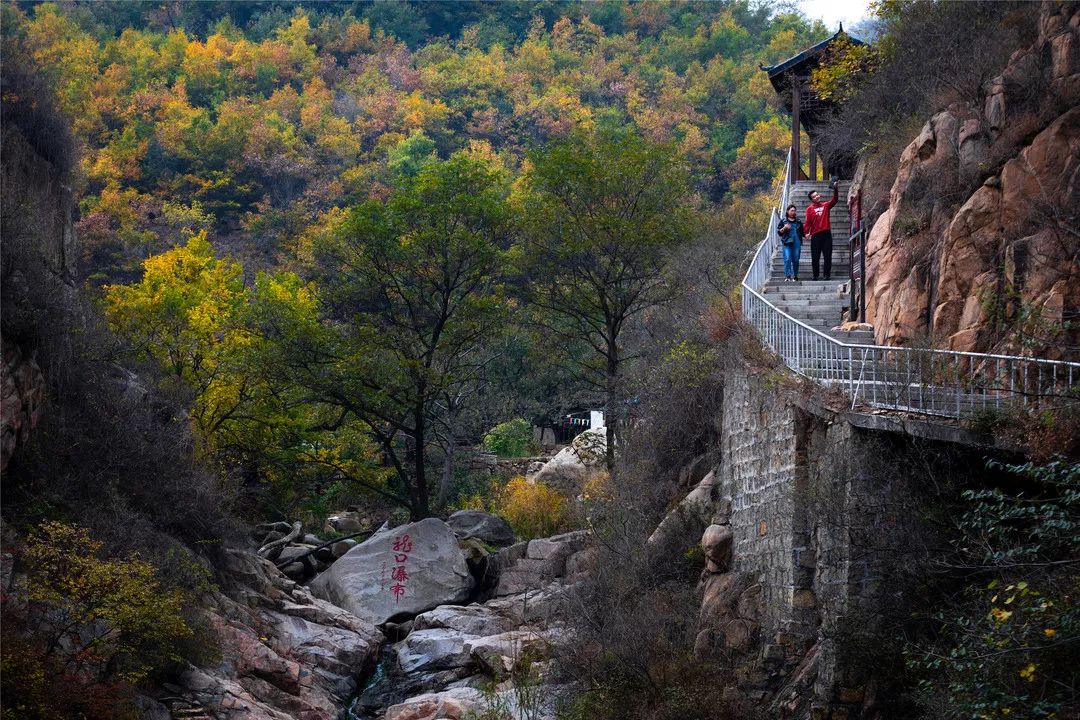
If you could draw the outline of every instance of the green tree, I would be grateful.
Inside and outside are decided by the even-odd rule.
[[[528,302],[539,310],[535,317],[553,333],[566,339],[566,347],[583,342],[592,352],[583,364],[583,378],[604,392],[607,420],[607,464],[612,469],[619,411],[619,382],[622,365],[633,357],[625,352],[621,338],[628,322],[644,311],[670,299],[676,290],[667,273],[670,251],[689,239],[697,218],[686,165],[672,144],[653,144],[630,132],[602,131],[595,134],[576,133],[533,154],[517,200],[523,217],[517,254],[524,277],[522,289]]]
[[[353,207],[335,230],[315,241],[315,270],[321,282],[323,323],[319,338],[293,338],[287,371],[315,398],[366,424],[397,474],[399,495],[416,520],[430,513],[427,454],[442,399],[448,390],[472,381],[484,365],[483,348],[506,308],[502,282],[508,214],[503,181],[485,162],[459,152],[446,161],[426,163],[414,176],[404,176],[385,203],[369,201]]]

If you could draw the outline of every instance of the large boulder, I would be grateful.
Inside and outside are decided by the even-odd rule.
[[[442,604],[463,602],[469,598],[474,582],[454,533],[446,523],[433,517],[376,535],[351,549],[311,583],[310,588],[314,594],[376,624],[381,624],[394,618],[415,615]]]
[[[540,483],[567,492],[575,492],[582,487],[588,469],[572,447],[565,447],[544,464],[542,468],[529,478],[529,482]]]
[[[586,476],[593,469],[603,468],[606,460],[606,431],[603,427],[586,431],[575,438],[571,445],[564,448],[547,462],[541,469],[529,478],[530,482],[540,483],[560,490],[569,494],[575,495],[581,490]]]
[[[714,472],[709,472],[681,502],[667,514],[646,542],[648,546],[658,548],[685,546],[690,540],[696,540],[707,526],[714,509],[715,496],[719,489],[719,484]]]
[[[695,654],[698,658],[713,656],[717,653],[724,655],[747,652],[750,648],[759,630],[763,611],[760,585],[754,583],[750,575],[743,573],[709,574],[705,582],[700,619],[700,630],[695,641]]]
[[[462,540],[476,538],[490,545],[501,546],[513,545],[515,538],[512,528],[506,520],[498,516],[481,511],[473,510],[461,510],[454,513],[448,518],[447,523],[457,536]]]
[[[491,676],[502,679],[512,672],[516,665],[526,659],[534,660],[547,652],[548,644],[543,634],[531,628],[521,628],[496,635],[464,640],[463,649],[470,659]]]
[[[384,638],[374,625],[314,596],[279,573],[269,561],[251,553],[227,550],[223,554],[221,591],[213,593],[206,619],[213,631],[221,656],[204,667],[190,667],[176,679],[176,701],[188,707],[209,709],[214,717],[223,720],[287,720],[300,717],[309,720],[337,720],[342,706],[357,692],[357,678],[372,667]]]
[[[515,719],[553,717],[554,696],[542,691],[543,712],[515,708],[513,691],[504,679],[512,675],[515,665],[527,657],[539,673],[538,681],[547,688],[543,667],[553,648],[574,640],[565,622],[573,608],[572,597],[560,580],[552,584],[524,593],[496,598],[482,604],[439,606],[416,616],[411,622],[405,624],[404,637],[389,647],[381,671],[359,696],[356,706],[363,716],[392,717],[449,718],[459,709],[474,717],[478,709],[442,703],[444,698],[458,698],[458,692],[469,687],[489,687],[492,680],[504,681],[485,693],[481,714],[491,709],[494,700]],[[531,560],[569,565],[575,556],[566,559],[566,553],[580,547],[584,539],[582,532],[520,545],[518,560],[526,559],[532,544]]]
[[[285,606],[287,612],[267,611],[262,615],[271,629],[270,645],[283,655],[294,658],[303,666],[314,668],[324,685],[338,698],[347,698],[356,691],[356,669],[371,665],[381,639],[374,627],[329,604],[316,601],[309,606]]]
[[[463,687],[436,693],[431,693],[411,698],[404,702],[387,708],[385,720],[467,720],[467,718],[480,716],[484,709],[484,695],[479,689]]]
[[[580,434],[572,441],[571,446],[577,454],[583,464],[587,466],[601,466],[605,464],[606,460],[607,437],[606,428],[601,427],[588,430]]]
[[[499,560],[500,572],[499,581],[495,595],[500,596],[516,594],[541,588],[566,575],[567,562],[570,557],[584,548],[586,537],[585,531],[576,531],[548,538],[537,539],[515,545],[500,551]]]
[[[451,629],[443,628],[428,628],[420,630],[415,630],[394,647],[399,669],[405,673],[413,673],[421,671],[446,670],[463,666],[469,661],[469,653],[464,650],[466,639],[470,637]]]
[[[328,517],[326,525],[326,530],[331,533],[339,533],[348,534],[360,532],[366,528],[365,519],[358,512],[340,512]]]
[[[706,570],[711,573],[724,573],[730,568],[734,536],[729,526],[717,524],[711,524],[702,535],[701,544],[706,560]]]
[[[442,606],[418,615],[413,624],[414,631],[436,628],[441,628],[453,630],[464,635],[477,636],[495,635],[513,629],[517,623],[487,605],[472,604],[468,606]]]

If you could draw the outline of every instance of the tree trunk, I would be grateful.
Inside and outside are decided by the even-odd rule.
[[[614,471],[615,463],[616,417],[618,357],[618,351],[614,333],[610,333],[611,341],[608,347],[606,372],[605,403],[605,430],[606,446],[605,461],[609,473]]]
[[[453,478],[454,460],[456,449],[456,441],[452,429],[448,435],[445,452],[446,454],[443,465],[437,504],[439,511],[445,509],[446,504],[451,483]]]
[[[424,404],[421,402],[416,405],[414,412],[415,429],[414,434],[414,462],[413,485],[411,492],[412,505],[410,514],[413,521],[417,521],[430,516],[425,460],[426,433]]]

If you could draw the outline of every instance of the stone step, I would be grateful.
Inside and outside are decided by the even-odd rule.
[[[826,199],[831,198],[832,191],[827,182],[818,182],[814,183],[806,182],[801,182],[792,186],[790,196],[793,202],[797,202],[800,198],[806,201],[808,192],[815,190],[821,193]],[[841,181],[839,188],[840,202],[846,205],[845,200],[851,183]]]
[[[801,318],[791,313],[786,313],[814,330],[845,344],[874,345],[873,332],[864,330],[854,331],[833,330],[840,322],[835,318]],[[800,352],[808,358],[816,352],[820,352],[820,337],[811,333],[807,333],[802,340]],[[792,342],[786,338],[785,343]],[[785,346],[790,348],[790,344]]]
[[[819,279],[815,281],[809,278],[809,274],[805,277],[797,281],[789,283],[783,283],[782,273],[779,278],[773,277],[772,279],[779,286],[785,286],[793,290],[800,290],[804,288],[808,288],[812,291],[825,292],[835,292],[838,285],[847,280],[847,277],[841,278],[834,278],[830,280]],[[800,275],[804,274],[800,269]]]
[[[849,254],[849,246],[846,239],[838,243],[834,235],[834,240],[832,250],[834,257],[842,253],[846,258]],[[801,248],[801,254],[806,257],[810,252],[810,241],[803,241]],[[782,257],[782,247],[776,251],[776,257]]]
[[[845,279],[850,275],[849,270],[850,266],[847,261],[841,262],[834,260],[830,265],[831,272],[834,277],[842,274]],[[810,270],[812,273],[812,260],[801,260],[798,264],[798,269],[800,273],[804,270]],[[782,276],[784,268],[783,261],[774,260],[771,267],[774,272],[779,272]],[[824,271],[823,261],[819,261],[819,268]]]
[[[834,247],[831,253],[834,263],[839,261],[848,262],[850,254],[846,248],[838,248]],[[813,259],[808,243],[803,242],[800,253],[800,261]],[[772,259],[774,262],[778,261],[783,262],[783,255],[782,251],[778,251]],[[821,257],[824,258],[825,253],[822,253]]]
[[[816,282],[813,278],[812,270],[800,268],[796,270],[800,279],[796,282],[814,282],[827,283],[831,285],[830,290],[838,293],[843,285],[842,292],[844,296],[849,295],[846,286],[849,277],[845,274],[840,274],[836,271],[833,272],[832,276],[829,280],[825,280],[823,273]],[[794,284],[786,281],[782,269],[774,269],[770,276],[770,282],[776,285],[788,284],[790,288]]]
[[[836,301],[843,305],[847,303],[849,298],[846,295],[842,298],[837,298],[831,293],[819,293],[807,292],[801,293],[781,292],[779,293],[772,293],[767,296],[772,302],[778,306],[781,304],[790,305],[812,305],[818,303],[826,303]]]
[[[826,333],[832,337],[846,344],[869,345],[874,345],[874,337],[872,332],[864,331],[851,332],[837,331],[830,330]]]
[[[821,332],[825,332],[835,326],[839,325],[842,320],[841,308],[816,310],[804,310],[797,312],[791,312],[781,308],[777,308],[790,316],[808,325]]]
[[[846,258],[850,253],[849,247],[847,229],[839,232],[834,232],[833,237],[833,246],[832,250],[834,254],[842,252]],[[811,239],[805,237],[802,243],[802,253],[807,255],[810,251],[811,245]],[[841,236],[840,232],[844,233]]]
[[[834,290],[838,287],[849,282],[849,272],[844,268],[839,268],[833,265],[828,282],[834,282]],[[771,268],[770,279],[774,284],[784,284],[785,280],[784,268],[780,267]],[[801,280],[808,279],[812,281],[814,276],[812,268],[806,267],[800,265],[793,269]],[[824,281],[824,268],[820,268],[818,281]]]
[[[830,308],[846,306],[846,299],[838,298],[829,295],[825,295],[811,299],[778,299],[774,301],[773,305],[790,313],[794,309],[805,310],[819,308]]]
[[[831,208],[830,213],[830,229],[834,230],[839,226],[843,226],[849,229],[851,224],[849,215],[846,208],[841,208],[840,203]],[[796,202],[797,219],[805,221],[806,209],[810,203],[803,204]],[[838,237],[838,233],[834,233],[834,237]]]
[[[842,256],[834,255],[831,259],[831,266],[835,267],[839,265],[850,266],[847,254]],[[799,260],[799,264],[808,266],[812,264],[812,259],[804,249]],[[782,267],[784,262],[782,256],[772,259],[772,265]],[[819,264],[823,263],[825,259],[823,255],[819,260]]]
[[[834,242],[831,254],[834,259],[838,259],[842,256],[846,262],[850,254],[847,244],[839,246]],[[801,246],[800,259],[811,256],[811,250],[808,242],[804,241]],[[783,256],[782,247],[776,253],[773,259],[778,259],[782,260]]]
[[[790,293],[800,295],[804,294],[815,295],[813,296],[835,291],[835,284],[822,281],[815,282],[811,280],[801,280],[797,282],[784,282],[782,277],[772,279],[765,285],[764,294],[785,294]]]
[[[808,304],[791,306],[775,302],[774,307],[791,316],[813,326],[832,317],[834,315],[823,316],[821,312],[826,311],[839,315],[840,311],[847,307],[842,303],[812,302]]]
[[[849,215],[845,206],[843,209],[839,203],[830,209],[830,229],[835,230],[839,227],[850,229],[851,223]],[[805,221],[806,210],[810,202],[801,203],[796,201],[794,204],[796,205],[797,219]],[[838,233],[834,232],[834,237],[839,237]]]
[[[839,254],[834,252],[831,257],[831,261],[832,266],[842,265],[846,266],[850,265],[848,253]],[[804,246],[800,255],[799,264],[812,264],[812,258],[811,254]],[[771,259],[774,266],[778,265],[782,266],[784,261],[781,253]],[[818,258],[820,262],[824,262],[825,256],[824,254]]]
[[[790,292],[786,290],[781,292],[764,293],[767,299],[775,304],[784,302],[787,300],[799,301],[803,300],[808,301],[812,304],[817,301],[827,301],[833,299],[835,293],[824,291],[820,292],[810,291],[805,291]],[[796,283],[782,283],[794,288]]]
[[[850,224],[850,216],[845,202],[842,199],[830,209],[830,224]],[[789,204],[794,204],[798,213],[797,217],[804,220],[806,210],[811,204],[808,198],[803,195],[792,200]],[[831,200],[831,193],[827,195],[823,194],[826,202]],[[781,216],[787,208],[781,208]]]
[[[808,293],[802,297],[786,298],[781,298],[775,294],[766,295],[767,299],[776,306],[809,307],[828,305],[833,305],[835,301],[839,300],[839,305],[845,305],[847,297],[841,298],[834,297],[833,293]]]
[[[825,281],[823,273],[816,282],[813,279],[812,270],[807,268],[800,268],[796,270],[800,278],[797,282],[813,282],[828,283],[831,291],[836,292],[849,281],[848,274],[834,270],[830,279]],[[790,287],[794,284],[785,282],[785,277],[782,269],[773,269],[769,279],[772,284],[777,285],[782,285],[786,284]],[[843,294],[847,296],[848,292],[845,286]]]

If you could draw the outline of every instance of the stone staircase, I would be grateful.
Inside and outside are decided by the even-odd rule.
[[[960,418],[989,409],[1017,407],[1051,407],[1074,401],[1080,370],[1080,363],[1031,357],[961,353],[948,350],[876,346],[871,330],[843,332],[832,328],[840,326],[848,300],[850,222],[845,204],[838,203],[830,212],[834,238],[831,280],[812,281],[810,248],[804,243],[799,270],[801,282],[785,283],[779,241],[773,228],[754,254],[742,283],[741,308],[744,318],[759,333],[765,346],[781,358],[789,369],[820,384],[848,394],[852,408],[863,406],[936,416]],[[784,195],[791,198],[801,217],[805,212],[808,191],[830,192],[825,183],[801,182],[785,188]],[[840,196],[846,197],[848,183],[841,183]]]
[[[810,241],[805,241],[802,247],[798,273],[800,280],[794,283],[784,282],[782,251],[778,251],[772,260],[771,275],[763,290],[766,299],[786,314],[844,343],[873,343],[873,333],[868,330],[844,332],[831,329],[841,324],[843,310],[847,307],[850,296],[846,288],[850,273],[849,243],[851,223],[845,199],[849,183],[842,181],[839,190],[840,200],[830,211],[833,240],[831,280],[813,281]],[[817,189],[826,200],[833,194],[827,182],[799,182],[792,186],[791,200],[797,207],[798,218],[803,219],[810,202],[806,194]],[[820,271],[823,278],[823,258]]]

